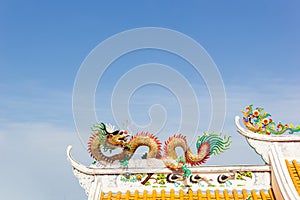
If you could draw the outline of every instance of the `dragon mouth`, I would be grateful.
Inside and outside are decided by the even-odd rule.
[[[124,142],[128,141],[129,135],[125,136],[121,138],[118,138],[119,141],[124,141]]]
[[[117,139],[120,141],[122,141],[127,142],[129,137],[130,137],[130,133],[129,135],[127,131],[122,131],[124,130],[120,131],[119,130],[119,135],[120,135],[122,136]]]

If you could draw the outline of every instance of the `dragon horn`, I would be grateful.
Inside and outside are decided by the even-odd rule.
[[[102,122],[100,124],[100,129],[102,130],[102,134],[106,134],[105,135],[108,133],[106,129],[106,125]]]

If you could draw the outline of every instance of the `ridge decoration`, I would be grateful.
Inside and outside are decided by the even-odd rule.
[[[247,129],[253,132],[261,134],[272,135],[270,134],[276,135],[280,135],[286,133],[292,134],[296,132],[300,132],[300,126],[296,126],[296,127],[292,124],[285,124],[281,122],[275,123],[272,119],[270,114],[266,112],[263,112],[264,108],[259,107],[255,109],[253,109],[253,105],[248,105],[250,106],[247,106],[245,111],[243,110],[241,111],[244,115],[242,120]]]
[[[147,153],[142,156],[143,159],[153,158],[162,160],[165,166],[170,169],[184,174],[184,177],[188,177],[191,173],[187,166],[198,166],[203,163],[212,155],[216,155],[228,149],[231,143],[231,137],[222,136],[214,133],[208,134],[204,133],[203,135],[198,137],[196,144],[197,154],[193,154],[188,145],[185,136],[178,134],[176,134],[165,141],[163,150],[164,152],[162,155],[162,144],[157,137],[152,134],[145,132],[135,134],[129,140],[130,134],[124,130],[115,130],[113,126],[102,123],[96,123],[92,128],[92,132],[93,132],[88,144],[88,150],[93,158],[102,164],[110,164],[118,160],[123,167],[128,166],[128,162],[132,157],[137,149],[141,146],[147,146],[149,149]],[[175,150],[178,147],[183,148],[184,156],[178,156]],[[117,148],[121,149],[121,152],[113,155],[107,155]]]

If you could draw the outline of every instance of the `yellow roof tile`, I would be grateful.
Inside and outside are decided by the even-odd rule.
[[[116,193],[112,193],[111,191],[106,194],[105,195],[102,191],[101,195],[100,200],[251,200],[275,200],[272,190],[270,189],[267,191],[262,190],[258,191],[253,190],[251,191],[246,191],[244,188],[241,193],[234,190],[230,191],[226,190],[221,191],[219,190],[210,191],[210,190],[203,191],[199,190],[196,191],[188,190],[188,192],[184,192],[183,190],[179,190],[177,194],[172,188],[168,193],[163,189],[160,193],[154,190],[150,193],[145,190],[142,192],[137,191],[131,192],[127,190],[125,193],[121,193],[120,191]]]
[[[285,160],[289,173],[295,187],[295,188],[299,195],[300,195],[300,164],[295,160],[294,160],[291,162],[290,162],[287,160]]]

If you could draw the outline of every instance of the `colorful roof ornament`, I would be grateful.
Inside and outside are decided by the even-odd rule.
[[[280,135],[286,133],[292,134],[296,132],[300,132],[300,126],[296,126],[295,128],[293,124],[285,124],[281,122],[275,123],[272,119],[270,114],[266,112],[263,112],[264,108],[259,107],[255,109],[253,109],[253,105],[248,105],[250,106],[247,106],[245,112],[243,109],[242,112],[244,114],[243,118],[243,122],[247,129],[251,131],[256,133],[269,135],[273,134],[276,135]]]

